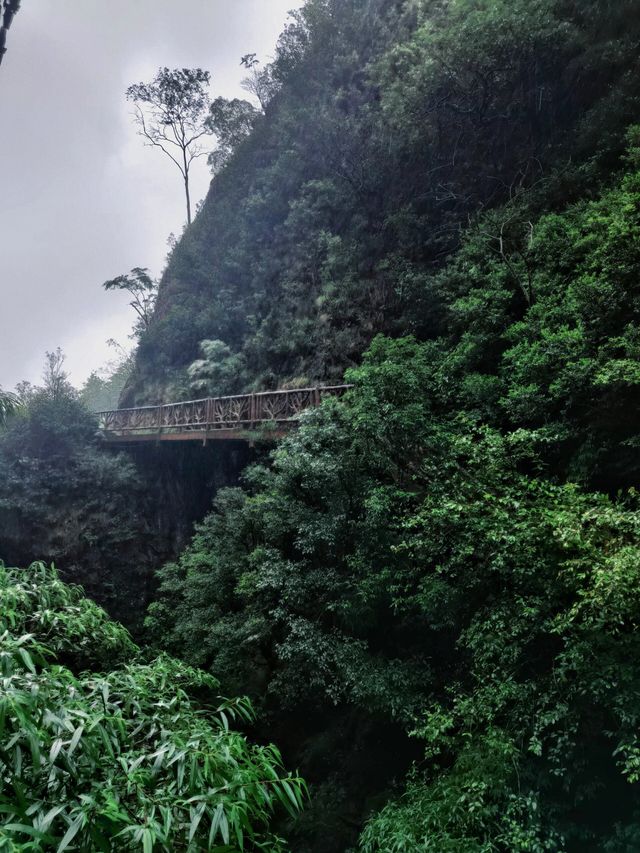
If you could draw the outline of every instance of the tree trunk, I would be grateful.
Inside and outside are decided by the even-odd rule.
[[[186,200],[187,212],[187,224],[190,225],[191,223],[191,208],[189,186],[189,179],[187,174],[184,179]]]
[[[187,212],[187,225],[191,225],[191,207],[189,185],[189,165],[187,161],[187,155],[186,148],[182,148],[183,158],[183,165],[184,163],[183,173],[185,189]]]

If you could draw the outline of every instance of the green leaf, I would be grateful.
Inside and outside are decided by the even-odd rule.
[[[67,755],[72,755],[79,743],[81,738],[84,731],[84,726],[79,726],[75,731],[70,741],[69,746],[67,751]]]
[[[143,853],[152,853],[154,844],[154,836],[152,832],[149,828],[145,828],[142,836],[143,846]]]
[[[70,825],[57,848],[57,853],[63,853],[71,843],[83,826],[85,821],[85,814],[80,812]]]

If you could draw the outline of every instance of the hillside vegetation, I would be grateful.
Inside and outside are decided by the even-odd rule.
[[[12,565],[27,565],[36,559],[59,564],[66,580],[83,584],[89,595],[130,627],[139,626],[152,588],[152,566],[172,553],[155,520],[155,511],[143,478],[131,459],[105,450],[99,443],[96,417],[84,407],[75,391],[62,376],[59,382],[49,377],[42,387],[30,389],[0,435],[0,556]]]
[[[248,136],[236,133],[230,159],[216,176],[202,210],[175,249],[162,280],[157,313],[139,348],[138,373],[124,397],[127,401],[183,398],[198,393],[224,393],[341,378],[345,368],[356,363],[375,333],[438,335],[445,322],[433,293],[432,276],[460,242],[464,229],[479,210],[510,202],[501,220],[492,222],[493,253],[503,235],[507,258],[520,247],[512,243],[526,236],[512,218],[521,209],[525,222],[595,189],[615,165],[624,148],[624,127],[638,118],[637,53],[640,26],[637,0],[526,0],[465,0],[393,2],[389,0],[308,0],[281,37],[269,74],[271,98]],[[210,383],[191,388],[187,368],[202,357],[201,341],[218,341],[209,357],[215,365]]]
[[[27,570],[7,569],[0,563],[0,814],[0,850],[154,850],[169,851],[196,849],[277,851],[283,848],[268,826],[277,807],[295,814],[302,804],[303,789],[298,779],[285,777],[276,748],[253,746],[229,728],[229,721],[251,719],[251,706],[245,701],[216,699],[217,680],[165,656],[146,662],[126,632],[77,589],[61,583],[54,570],[35,563]],[[100,672],[86,673],[85,666],[100,667]],[[207,707],[207,697],[216,702]]]
[[[159,643],[219,675],[228,690],[249,690],[265,725],[312,784],[312,803],[291,837],[296,851],[633,851],[639,844],[637,773],[637,596],[640,568],[638,530],[640,175],[636,54],[640,35],[637,3],[481,2],[419,4],[310,2],[282,39],[272,73],[282,82],[264,117],[214,181],[204,208],[173,254],[162,284],[157,316],[140,350],[141,395],[158,393],[161,371],[172,393],[188,394],[201,339],[212,393],[346,376],[356,386],[343,402],[328,402],[266,460],[246,471],[242,488],[222,491],[183,556],[160,571],[161,591],[147,622]]]
[[[18,565],[46,557],[135,630],[139,646],[80,592],[40,565],[0,573],[0,850],[286,851],[298,853],[636,853],[640,846],[640,14],[638,0],[307,0],[280,37],[274,61],[262,73],[263,108],[217,99],[214,118],[230,122],[211,161],[217,170],[204,204],[172,252],[120,403],[149,402],[342,380],[354,386],[342,399],[327,399],[270,451],[201,448],[169,465],[169,448],[128,456],[99,449],[93,420],[70,388],[34,388],[22,405],[7,399],[0,438],[0,556]],[[207,474],[240,468],[253,454],[241,477]],[[200,517],[186,549],[183,530]],[[163,544],[167,527],[183,532]]]

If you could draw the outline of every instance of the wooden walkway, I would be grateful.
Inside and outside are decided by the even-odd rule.
[[[342,396],[351,386],[337,385],[212,398],[151,406],[98,412],[99,426],[104,440],[110,443],[125,443],[197,440],[205,443],[209,440],[252,440],[258,437],[273,438],[282,436],[289,428],[296,425],[301,413],[320,404],[324,398]]]

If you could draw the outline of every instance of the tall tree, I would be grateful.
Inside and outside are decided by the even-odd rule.
[[[206,90],[210,81],[210,73],[201,69],[170,69],[166,67],[160,69],[151,82],[134,84],[127,89],[126,98],[135,104],[135,121],[140,135],[144,137],[149,145],[160,148],[178,168],[182,176],[185,191],[188,225],[192,222],[189,180],[191,163],[206,152],[198,141],[210,131],[203,121],[209,110],[209,96]]]

